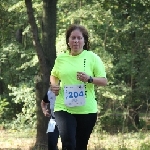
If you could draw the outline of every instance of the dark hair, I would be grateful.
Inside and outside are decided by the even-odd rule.
[[[84,38],[85,45],[83,47],[84,50],[89,50],[90,46],[89,37],[88,31],[86,30],[84,26],[75,24],[73,24],[67,29],[66,34],[66,41],[67,49],[70,50],[71,50],[68,43],[69,42],[69,38],[71,34],[71,32],[77,29],[81,32]]]

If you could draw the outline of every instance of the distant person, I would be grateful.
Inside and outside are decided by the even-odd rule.
[[[105,86],[107,83],[105,68],[103,63],[100,57],[96,54],[89,50],[89,36],[87,31],[84,26],[73,24],[67,29],[66,34],[66,44],[68,48],[68,52],[61,54],[56,58],[54,66],[51,72],[50,80],[51,84],[51,90],[55,93],[56,97],[55,107],[54,111],[62,143],[62,150],[87,150],[88,141],[92,132],[93,128],[95,125],[97,118],[97,102],[95,99],[95,95],[94,86]],[[59,86],[59,79],[61,82]]]
[[[41,102],[41,107],[43,112],[46,117],[50,117],[50,121],[49,122],[47,131],[48,135],[48,150],[58,150],[57,144],[58,144],[59,133],[55,120],[55,116],[53,110],[54,112],[55,99],[56,99],[55,95],[52,91],[48,90],[48,91],[45,95],[42,101]],[[52,113],[49,113],[49,109],[48,111],[47,106],[50,102],[50,112]]]

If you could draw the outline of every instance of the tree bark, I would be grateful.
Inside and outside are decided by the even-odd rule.
[[[29,22],[32,31],[33,37],[33,41],[38,58],[40,67],[40,79],[39,77],[37,78],[36,87],[36,96],[37,116],[37,135],[36,140],[35,147],[42,148],[46,149],[47,145],[47,139],[46,132],[48,121],[48,119],[44,117],[43,113],[42,112],[40,104],[44,94],[47,92],[49,84],[49,80],[50,72],[54,64],[54,63],[56,56],[56,49],[55,45],[56,35],[56,8],[57,0],[43,0],[43,16],[42,35],[43,35],[42,39],[42,43],[41,45],[40,40],[38,34],[38,28],[35,19],[33,11],[32,2],[32,0],[25,0]]]
[[[43,50],[45,54],[46,58],[46,62],[48,66],[49,72],[49,74],[54,64],[56,56],[56,49],[55,45],[56,35],[56,12],[57,12],[56,8],[57,0],[43,0],[43,11],[42,34],[43,37],[42,38]]]
[[[20,43],[21,45],[22,43],[22,35],[23,29],[21,28],[19,29],[17,29],[16,34],[15,38],[16,36],[16,41]]]

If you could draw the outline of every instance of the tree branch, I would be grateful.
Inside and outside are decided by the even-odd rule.
[[[48,70],[47,68],[46,61],[43,51],[42,44],[41,46],[40,40],[38,34],[38,29],[35,19],[33,11],[32,2],[32,0],[25,0],[25,2],[27,10],[28,20],[31,27],[32,32],[33,36],[33,43],[35,47],[39,61],[40,65],[41,72],[42,74],[46,73],[47,75]]]

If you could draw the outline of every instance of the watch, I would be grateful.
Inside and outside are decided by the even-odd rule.
[[[90,76],[89,80],[88,78],[88,83],[92,83],[93,82],[93,78]]]

